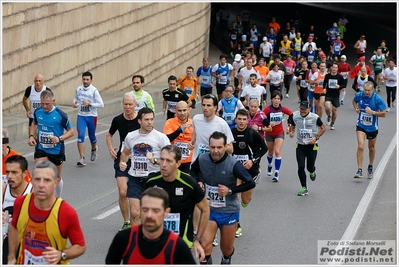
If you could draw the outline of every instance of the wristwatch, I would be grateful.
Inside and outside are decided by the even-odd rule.
[[[157,159],[155,157],[154,160],[153,165],[156,165],[157,163]]]
[[[203,242],[203,238],[199,238],[195,237],[194,241],[196,241],[197,240],[201,245]]]
[[[232,191],[229,187],[228,191],[228,195],[231,195],[232,193]]]
[[[65,252],[63,251],[61,251],[61,260],[67,260],[67,256]]]
[[[60,142],[63,141],[62,135],[58,137]]]
[[[376,111],[373,111],[372,114],[375,115],[376,113]]]
[[[320,136],[318,135],[315,136],[317,141],[318,139],[319,141]]]

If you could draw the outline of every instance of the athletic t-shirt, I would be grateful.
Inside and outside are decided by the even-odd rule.
[[[137,115],[133,120],[127,120],[122,113],[122,114],[119,115],[113,118],[109,131],[109,134],[114,135],[117,130],[119,133],[119,137],[120,143],[119,148],[117,153],[117,157],[119,160],[120,155],[123,150],[124,146],[124,142],[125,138],[128,133],[138,129],[140,128],[140,124],[138,123],[138,119]]]

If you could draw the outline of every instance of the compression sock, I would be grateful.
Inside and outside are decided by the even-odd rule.
[[[275,171],[279,171],[280,169],[282,160],[281,157],[276,157],[275,160]]]

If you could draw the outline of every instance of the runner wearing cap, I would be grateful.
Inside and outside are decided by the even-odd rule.
[[[260,44],[259,51],[259,55],[265,59],[267,65],[269,63],[271,54],[273,53],[273,47],[271,43],[267,41],[269,40],[268,39],[265,35],[262,40],[264,41]]]
[[[372,74],[371,70],[369,66],[365,64],[365,57],[363,56],[358,59],[358,63],[353,69],[350,73],[350,78],[353,79],[358,75],[360,74],[360,71],[363,66],[366,68],[367,74],[367,75],[371,75]]]
[[[313,182],[316,178],[315,165],[318,148],[318,144],[317,142],[324,133],[326,128],[322,121],[317,114],[310,112],[310,105],[308,101],[302,101],[300,104],[300,110],[293,113],[288,119],[288,123],[287,134],[289,134],[290,138],[293,138],[296,132],[297,137],[296,148],[296,156],[298,167],[298,174],[301,186],[298,196],[304,196],[308,194],[307,183],[307,178],[305,170],[305,166],[310,174],[310,178]]]
[[[238,51],[242,51],[244,48],[244,47],[248,48],[246,49],[253,54],[254,52],[254,47],[252,43],[247,40],[247,34],[246,36],[245,34],[241,36],[241,41],[240,39],[237,43],[237,49]]]
[[[346,89],[348,81],[348,77],[351,70],[351,68],[350,64],[346,62],[346,55],[342,55],[341,57],[341,61],[338,65],[338,73],[341,74],[344,79],[344,89],[343,87],[340,93],[340,104],[343,105],[344,105],[344,100],[346,92]]]
[[[338,26],[336,22],[334,22],[333,25],[333,27],[329,28],[326,32],[327,37],[328,35],[328,47],[330,47],[331,42],[335,41],[340,34],[340,33],[337,27]],[[330,51],[328,56],[327,59],[328,61],[328,59],[332,60],[332,52]]]

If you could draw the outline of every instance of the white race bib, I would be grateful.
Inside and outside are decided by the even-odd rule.
[[[182,160],[183,160],[187,159],[190,155],[190,151],[188,147],[188,143],[182,142],[175,142],[174,145],[178,146],[180,148],[182,155]]]
[[[133,156],[132,161],[132,167],[134,171],[135,176],[141,177],[146,176],[148,176],[149,171],[148,170],[148,164],[150,163],[147,157],[143,156]]]
[[[209,146],[206,144],[201,144],[201,142],[198,146],[198,156],[203,153],[205,153],[209,152]]]
[[[39,131],[39,141],[43,148],[54,148],[55,144],[51,141],[51,139],[54,135],[54,133],[52,132],[45,132]]]
[[[34,255],[29,251],[25,249],[24,252],[24,265],[48,265],[48,264],[45,260],[43,256],[36,256]]]
[[[177,234],[179,234],[180,222],[180,213],[169,213],[165,219],[164,220],[164,228]]]
[[[211,186],[206,184],[206,196],[209,201],[209,205],[212,207],[216,207],[217,208],[226,206],[226,201],[225,197],[219,195],[217,186]]]
[[[371,126],[373,121],[373,115],[363,112],[361,112],[360,119],[362,124],[366,126]]]
[[[249,159],[249,156],[247,155],[238,155],[234,154],[233,157],[242,163],[243,163]]]
[[[303,141],[306,145],[307,144],[311,141],[312,137],[312,130],[310,129],[300,129],[299,133],[300,137]]]

